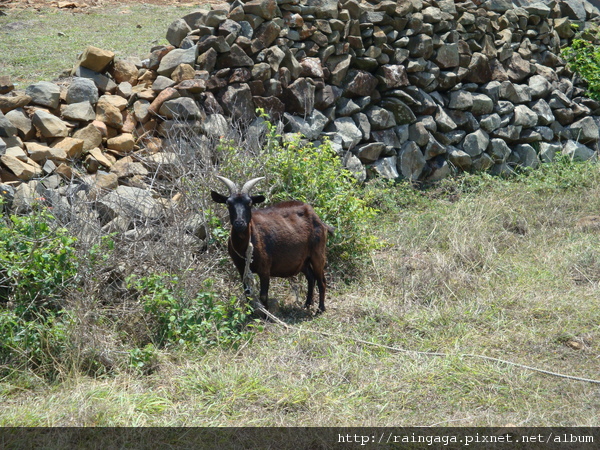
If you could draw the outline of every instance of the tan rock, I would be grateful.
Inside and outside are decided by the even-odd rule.
[[[61,148],[52,148],[42,144],[35,142],[25,142],[27,153],[31,159],[39,163],[42,163],[48,160],[59,162],[65,161],[67,158],[67,153]]]
[[[116,162],[111,168],[111,172],[118,176],[120,178],[126,177],[139,176],[143,177],[148,176],[149,172],[142,163],[135,161],[130,156],[121,159]]]
[[[154,137],[150,136],[142,140],[142,144],[146,153],[153,154],[162,151],[163,144],[163,140],[158,137]]]
[[[31,102],[31,97],[23,93],[22,94],[12,95],[0,95],[0,111],[5,114],[10,111],[27,105]]]
[[[171,79],[177,83],[179,83],[185,80],[189,80],[194,79],[195,73],[195,69],[190,65],[184,63],[175,68],[175,69],[171,75]]]
[[[51,145],[51,147],[63,150],[66,154],[68,158],[75,159],[80,157],[83,151],[84,141],[83,139],[72,138],[70,137],[66,137],[54,141]]]
[[[138,78],[138,70],[135,64],[125,59],[115,61],[114,66],[112,72],[114,78],[117,83],[128,82],[132,85],[136,85]]]
[[[206,81],[202,79],[190,79],[188,80],[184,80],[174,87],[178,90],[185,90],[193,94],[201,93],[206,90]]]
[[[122,111],[127,107],[128,101],[124,98],[120,96],[116,95],[111,95],[107,94],[101,96],[98,101],[98,103],[107,103],[115,107],[120,111]]]
[[[92,46],[88,46],[83,53],[80,58],[79,65],[97,72],[101,72],[111,63],[114,58],[114,53],[110,51],[103,50],[99,48]]]
[[[23,181],[27,181],[31,179],[36,176],[41,175],[42,169],[39,165],[26,163],[13,156],[9,155],[2,155],[0,158],[0,162],[6,166],[13,174]]]
[[[88,151],[101,145],[103,136],[96,126],[92,123],[83,128],[79,129],[73,134],[73,138],[78,139],[83,141],[82,152]]]
[[[123,125],[123,117],[121,112],[118,107],[111,103],[105,100],[99,100],[96,106],[96,120],[104,123],[108,126],[116,128],[121,129]]]
[[[68,180],[71,180],[74,176],[74,172],[71,166],[64,163],[61,163],[54,171],[54,173],[56,173]]]
[[[135,144],[135,140],[133,134],[129,133],[124,133],[112,138],[107,140],[106,148],[117,151],[121,153],[125,153],[130,152],[134,149]]]
[[[33,124],[43,137],[67,137],[69,134],[69,128],[67,124],[57,117],[42,109],[38,109],[32,116],[32,122]]]
[[[167,88],[160,92],[156,98],[152,102],[149,108],[149,112],[152,114],[157,114],[160,108],[165,101],[181,97],[179,93],[176,89],[172,88]]]
[[[11,81],[10,77],[6,75],[0,75],[0,94],[6,94],[14,90],[14,85]]]
[[[156,97],[157,96],[156,92],[152,89],[148,88],[144,88],[144,89],[137,92],[136,97],[139,100],[145,100],[149,102],[153,101]],[[135,87],[134,89],[134,94],[135,92]]]
[[[158,123],[156,119],[151,119],[145,123],[138,126],[136,130],[136,135],[139,136],[143,136],[150,135],[154,133],[158,127]]]
[[[91,122],[93,126],[96,127],[101,134],[104,139],[108,136],[108,129],[107,124],[99,120],[95,120]]]
[[[89,151],[89,156],[90,156],[103,166],[107,168],[110,168],[113,164],[115,160],[104,153],[102,151],[100,148],[95,148]]]
[[[27,162],[28,158],[27,154],[25,152],[22,148],[15,146],[11,147],[10,147],[5,150],[5,154],[8,155],[12,156],[24,162]]]
[[[137,82],[137,86],[149,88],[157,77],[157,73],[154,71],[148,70],[143,73],[143,74],[139,76]]]
[[[126,109],[123,113],[124,121],[123,126],[121,131],[124,133],[133,133],[135,130],[137,126],[137,120],[133,112],[131,112],[127,110]]]
[[[95,174],[94,179],[93,185],[88,194],[88,198],[93,201],[98,199],[107,193],[117,188],[118,186],[118,178],[117,174],[100,171]]]

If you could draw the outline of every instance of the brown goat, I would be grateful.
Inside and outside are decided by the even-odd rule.
[[[264,202],[265,197],[261,195],[249,196],[250,189],[264,177],[255,178],[245,183],[241,190],[229,179],[217,176],[230,190],[228,197],[211,190],[211,196],[214,201],[228,206],[232,229],[228,243],[228,251],[243,280],[246,264],[246,254],[250,241],[253,246],[252,262],[249,269],[258,275],[260,280],[260,299],[263,305],[268,308],[268,293],[270,277],[291,277],[303,272],[308,282],[308,291],[305,306],[307,309],[312,305],[315,280],[319,289],[319,311],[324,312],[326,251],[327,233],[333,233],[333,228],[323,223],[310,205],[299,201],[288,201],[279,203],[263,209],[252,209],[252,205]]]

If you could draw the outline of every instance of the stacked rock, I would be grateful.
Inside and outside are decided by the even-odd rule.
[[[115,59],[114,54],[91,46],[79,57],[71,84],[40,82],[15,92],[5,80],[0,85],[0,181],[14,184],[55,174],[68,178],[78,177],[91,184],[102,183],[102,189],[92,189],[96,197],[123,184],[145,189],[144,179],[155,166],[171,161],[165,141],[169,137],[206,135],[215,138],[226,134],[231,120],[243,125],[256,120],[256,108],[262,108],[275,120],[281,120],[288,132],[302,134],[311,141],[328,137],[349,168],[363,181],[367,176],[402,177],[412,180],[439,180],[456,170],[510,173],[516,165],[534,167],[551,160],[560,152],[582,160],[595,157],[598,148],[600,104],[586,96],[560,58],[560,49],[574,37],[574,28],[583,29],[587,21],[598,16],[598,9],[581,0],[542,2],[497,0],[456,2],[452,0],[359,1],[355,0],[236,0],[230,3],[203,8],[171,23],[166,34],[169,45],[155,47],[147,60]],[[145,152],[144,165],[135,158],[142,147]]]

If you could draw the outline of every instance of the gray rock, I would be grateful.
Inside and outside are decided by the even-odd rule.
[[[393,180],[399,178],[399,174],[397,170],[397,156],[390,156],[378,160],[373,163],[372,168],[378,175],[384,178]]]
[[[569,132],[572,139],[578,142],[585,144],[598,141],[600,138],[598,125],[593,118],[588,116],[578,121],[571,124],[567,129]]]
[[[450,92],[450,100],[448,106],[449,108],[459,110],[470,110],[473,105],[473,98],[472,93],[465,90],[459,90]]]
[[[389,128],[389,129],[373,131],[371,133],[371,140],[381,142],[387,147],[398,148],[402,145],[403,141],[399,138],[398,134],[395,130],[395,128]]]
[[[437,50],[437,53],[433,61],[442,69],[446,69],[453,68],[458,66],[460,61],[459,55],[458,44],[456,43],[451,43],[440,46]]]
[[[287,113],[284,113],[284,120],[292,133],[301,133],[306,139],[313,140],[317,139],[321,134],[327,124],[328,120],[320,111],[314,110],[312,114],[305,118]]]
[[[541,161],[545,163],[552,162],[555,158],[557,153],[561,151],[562,147],[560,144],[556,144],[544,142],[541,142],[539,148],[539,157]]]
[[[524,128],[530,128],[536,126],[538,123],[538,114],[534,111],[524,105],[516,105],[514,112],[514,116],[513,125],[517,126],[521,126]]]
[[[503,139],[494,138],[490,140],[489,153],[495,163],[500,163],[506,161],[509,155],[511,154],[511,150]]]
[[[416,121],[416,116],[412,109],[407,106],[403,101],[397,98],[391,97],[385,97],[380,103],[381,108],[392,112],[395,123],[392,125],[390,125],[391,121],[386,125],[381,127],[388,128],[397,124],[400,125],[408,124],[412,123]],[[374,128],[377,129],[383,129],[381,128]]]
[[[472,104],[471,111],[473,115],[479,116],[489,114],[493,112],[494,108],[494,103],[492,99],[488,96],[484,94],[472,94]]]
[[[488,170],[494,166],[494,161],[488,154],[484,153],[477,158],[473,159],[472,170],[476,172],[483,172]]]
[[[67,104],[87,102],[94,106],[97,102],[99,97],[99,92],[97,87],[93,80],[89,78],[84,78],[78,77],[74,78],[67,90],[66,99]]]
[[[45,106],[51,109],[55,109],[58,108],[60,100],[60,87],[52,82],[41,81],[31,85],[26,88],[26,95],[31,96],[31,102],[38,105]]]
[[[378,160],[380,156],[385,150],[385,144],[378,142],[372,142],[370,143],[364,144],[357,146],[353,149],[353,153],[359,158],[361,162],[365,164],[369,164],[373,163]]]
[[[437,125],[438,130],[442,132],[448,132],[453,130],[457,128],[457,125],[441,106],[439,106],[435,115],[435,121]]]
[[[540,161],[535,150],[531,145],[527,144],[520,144],[515,147],[514,152],[519,158],[520,164],[525,167],[530,167],[535,169],[539,167]]]
[[[226,89],[221,98],[221,102],[224,109],[228,114],[236,120],[249,121],[255,117],[255,106],[252,98],[252,94],[248,84],[242,82],[241,84],[229,85]]]
[[[17,128],[17,132],[19,137],[23,140],[29,140],[35,137],[35,129],[33,126],[31,121],[28,116],[22,108],[18,108],[8,112],[5,117],[13,125]],[[0,136],[2,136],[2,132],[0,130]],[[0,129],[2,126],[0,123]],[[0,116],[1,118],[1,111]]]
[[[501,118],[499,114],[494,113],[487,115],[483,116],[480,121],[480,128],[489,133],[501,127]]]
[[[47,138],[52,137],[65,137],[69,136],[69,129],[66,123],[57,117],[43,110],[37,110],[32,116],[32,123],[38,130],[42,136]]]
[[[543,125],[549,125],[556,120],[551,108],[547,102],[543,99],[539,99],[530,105],[532,110],[537,113],[538,117],[538,124]]]
[[[552,90],[552,86],[550,82],[544,77],[540,75],[534,75],[529,78],[528,83],[529,88],[531,93],[532,99],[538,99],[546,97]]]
[[[596,152],[584,145],[578,142],[572,140],[568,140],[563,146],[562,153],[570,157],[572,161],[586,161],[591,159],[596,156]]]
[[[451,146],[448,149],[448,161],[453,165],[461,170],[465,171],[469,171],[472,166],[472,159],[470,155],[463,151],[455,147]]]
[[[206,135],[212,138],[218,138],[221,136],[226,136],[230,130],[230,126],[227,120],[223,115],[219,114],[209,114],[206,118],[202,123],[202,132]]]
[[[515,104],[525,103],[531,101],[531,91],[529,86],[515,84],[509,81],[505,81],[500,85],[499,98],[502,99],[507,100]]]
[[[418,145],[412,141],[408,141],[403,145],[401,150],[399,153],[399,158],[397,162],[399,170],[403,177],[411,181],[417,181],[420,177],[426,164],[425,158]]]
[[[85,122],[94,120],[96,116],[95,111],[90,102],[85,101],[78,103],[72,103],[66,106],[61,112],[62,118],[69,120],[81,121]]]
[[[0,110],[0,137],[11,137],[17,135],[17,127],[13,125],[13,124]]]
[[[154,198],[152,192],[149,190],[121,185],[115,190],[109,193],[97,201],[96,206],[104,225],[117,217],[121,217],[129,220],[157,220],[163,217],[165,212],[165,208],[161,202]]]
[[[156,92],[160,92],[170,87],[171,87],[175,86],[176,82],[170,78],[165,76],[160,75],[156,77],[156,78],[152,84],[152,90]]]
[[[437,159],[429,162],[430,173],[426,179],[431,182],[441,180],[451,175],[452,171],[451,167],[446,160],[442,159]]]
[[[361,162],[356,156],[351,153],[347,153],[343,161],[346,169],[350,171],[357,180],[361,184],[365,182],[367,177],[366,169]]]
[[[462,146],[464,151],[472,157],[476,157],[482,153],[487,149],[489,142],[489,135],[481,129],[467,135],[464,140]]]
[[[197,104],[192,98],[186,97],[177,98],[165,101],[161,106],[159,110],[160,115],[168,119],[178,119],[185,120],[202,118],[202,114]]]
[[[100,92],[105,93],[110,93],[115,92],[117,88],[117,84],[111,79],[105,75],[83,67],[79,66],[76,70],[74,74],[77,77],[91,79],[97,87]]]
[[[192,66],[195,64],[197,52],[197,47],[195,46],[188,49],[176,49],[171,51],[163,57],[157,70],[158,74],[163,76],[170,77],[173,71],[181,64],[188,64]]]
[[[192,30],[184,19],[177,19],[169,26],[167,31],[166,38],[170,44],[176,47],[180,46],[183,40]]]
[[[363,137],[362,133],[353,120],[349,117],[343,117],[334,120],[332,124],[331,123],[327,130],[338,134],[342,141],[343,149],[351,149],[357,145],[361,141]]]
[[[380,130],[394,127],[396,123],[394,115],[388,108],[377,106],[372,106],[365,111],[370,123],[373,130]]]

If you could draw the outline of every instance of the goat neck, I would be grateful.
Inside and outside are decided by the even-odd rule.
[[[245,260],[246,260],[246,253],[249,245],[251,241],[252,233],[252,223],[250,222],[245,232],[235,232],[232,227],[229,238],[229,246],[237,256]]]

